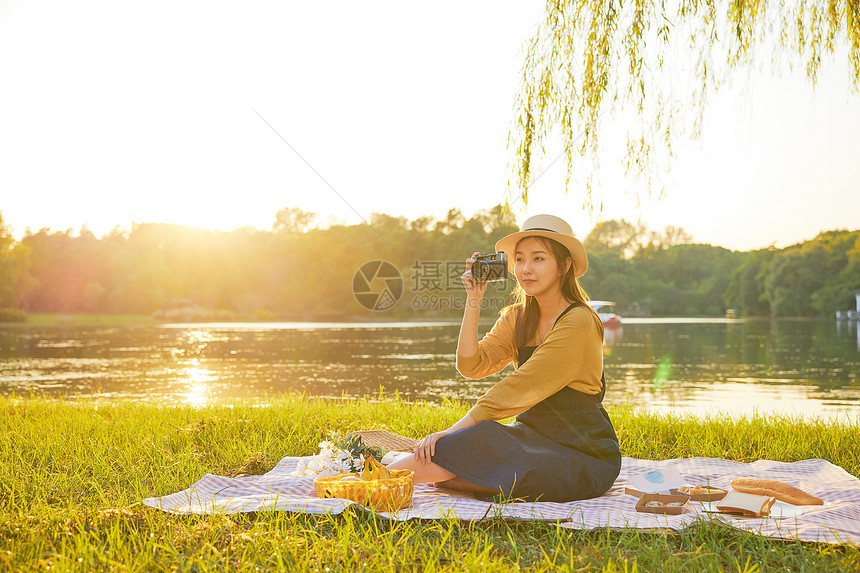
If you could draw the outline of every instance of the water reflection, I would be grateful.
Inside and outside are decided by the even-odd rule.
[[[858,320],[836,320],[837,333],[839,336],[843,336],[849,337],[853,334],[856,340],[856,347],[859,353],[860,351],[860,324],[858,324]]]
[[[804,416],[854,414],[858,413],[858,373],[860,369],[860,356],[853,330],[850,337],[830,321],[786,320],[765,320],[753,321],[715,320],[697,323],[686,321],[639,320],[627,322],[623,329],[606,338],[609,347],[606,361],[607,375],[611,375],[616,385],[609,387],[608,396],[624,401],[653,408],[700,413],[718,412],[750,415],[768,412],[778,412]]]
[[[19,327],[0,328],[0,392],[26,394],[31,390],[59,396],[110,396],[183,402],[198,405],[241,397],[260,398],[291,391],[338,398],[378,395],[380,386],[409,400],[438,402],[448,397],[471,402],[504,374],[477,381],[464,380],[454,369],[454,354],[459,326],[458,322],[414,324],[275,324],[171,325],[160,327],[71,327],[53,328]],[[828,415],[860,411],[860,342],[856,322],[817,321],[629,320],[621,327],[606,330],[605,364],[608,402],[704,413],[716,410],[738,413],[777,411]]]
[[[184,395],[184,402],[188,403],[195,406],[205,406],[210,397],[210,387],[208,382],[213,382],[217,379],[210,370],[198,367],[199,362],[197,358],[190,361],[191,365],[180,371],[179,376],[180,381],[184,381],[188,388]]]

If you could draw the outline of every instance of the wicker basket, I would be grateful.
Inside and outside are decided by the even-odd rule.
[[[411,505],[414,481],[414,472],[410,470],[389,470],[391,478],[385,479],[378,479],[355,481],[342,481],[349,476],[359,477],[361,473],[354,473],[318,478],[314,480],[314,486],[320,498],[341,498],[350,500],[375,510],[386,511],[393,511],[406,508]],[[365,470],[371,470],[382,467],[372,456],[365,456]]]

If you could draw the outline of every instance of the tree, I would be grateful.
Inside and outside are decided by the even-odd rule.
[[[91,308],[98,314],[100,311],[100,302],[106,291],[106,289],[99,282],[89,282],[84,288],[84,297]]]
[[[36,283],[29,271],[30,267],[29,250],[26,245],[16,242],[3,221],[2,215],[0,215],[0,307],[18,308],[26,295],[34,288]]]
[[[691,235],[682,228],[669,225],[664,230],[663,235],[655,234],[655,240],[662,248],[668,248],[673,246],[691,243],[693,239]]]
[[[745,261],[731,273],[730,280],[723,297],[727,307],[733,307],[739,310],[743,315],[756,316],[767,316],[771,312],[769,303],[764,293],[764,278],[767,273],[767,268],[775,253],[772,249],[758,251],[748,254]]]
[[[30,251],[30,271],[38,286],[30,292],[25,299],[25,303],[29,309],[36,311],[71,312],[86,310],[89,306],[84,295],[84,287],[91,282],[99,282],[109,291],[112,285],[110,278],[112,256],[106,247],[106,243],[98,239],[87,228],[82,228],[76,237],[71,229],[61,232],[52,232],[44,228],[34,234],[28,232],[20,243]]]
[[[643,295],[642,278],[635,270],[629,260],[623,259],[617,252],[607,252],[601,253],[588,250],[589,266],[588,271],[581,280],[582,285],[590,296],[596,299],[610,299],[626,310],[631,303],[639,300]]]
[[[623,219],[598,222],[582,243],[588,252],[597,254],[610,252],[615,253],[624,258],[629,259],[642,247],[646,244],[648,239],[646,228],[641,224],[634,224]]]
[[[499,204],[487,209],[479,210],[471,219],[479,222],[486,232],[494,232],[503,229],[511,229],[510,232],[515,232],[519,230],[514,213],[503,204]]]
[[[408,229],[409,223],[405,217],[399,217],[393,216],[383,213],[371,213],[369,225],[378,232],[387,238],[389,234],[394,235],[401,233]]]
[[[826,251],[819,245],[813,243],[812,248],[788,249],[775,255],[769,267],[765,280],[765,291],[772,313],[777,316],[800,316],[812,314],[811,299],[813,293],[824,285],[826,277],[822,271],[822,260]]]
[[[850,248],[839,254],[838,249],[836,255],[838,262],[832,266],[841,269],[837,272],[833,269],[828,274],[828,279],[824,286],[812,294],[811,307],[823,315],[833,316],[836,311],[850,310],[855,308],[855,299],[853,292],[860,288],[860,232],[846,234],[845,239],[853,242]]]
[[[640,255],[633,259],[634,266],[645,275],[665,283],[666,287],[654,293],[654,305],[651,310],[654,314],[673,315],[719,315],[724,313],[723,296],[729,283],[729,278],[732,272],[741,262],[743,255],[720,247],[700,244],[682,244]]]
[[[435,230],[445,233],[449,233],[462,226],[465,219],[460,209],[452,208],[447,211],[445,220],[438,221],[435,226]]]
[[[276,214],[273,229],[276,232],[305,232],[310,229],[314,221],[318,217],[317,213],[305,211],[299,208],[290,207],[286,207],[279,210]]]
[[[822,56],[846,46],[849,56],[849,73],[855,92],[860,84],[860,4],[855,0],[788,0],[784,2],[761,0],[686,0],[671,3],[637,0],[631,2],[582,0],[559,0],[546,3],[546,17],[528,44],[516,106],[516,117],[509,134],[509,147],[515,149],[513,184],[524,203],[542,160],[542,154],[550,138],[561,136],[567,168],[566,186],[570,184],[578,158],[590,156],[596,169],[599,127],[605,113],[625,109],[629,112],[625,167],[653,189],[655,166],[671,161],[673,142],[684,136],[698,137],[707,101],[736,70],[760,65],[761,60],[772,65],[805,66],[810,83],[816,84]],[[587,205],[593,205],[591,194],[593,169],[584,176]],[[695,77],[693,82],[676,81],[680,78]]]

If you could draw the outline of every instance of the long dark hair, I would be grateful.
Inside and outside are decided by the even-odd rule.
[[[565,262],[571,257],[568,249],[560,243],[552,239],[538,236],[533,236],[537,241],[552,254],[561,273],[560,283],[562,294],[568,301],[587,308],[591,313],[598,327],[601,338],[605,335],[602,322],[596,313],[587,303],[589,297],[578,281],[572,259],[569,267],[565,273]],[[502,314],[509,312],[517,312],[515,335],[517,346],[523,346],[534,337],[541,316],[539,306],[534,297],[526,294],[517,282],[511,294],[513,302],[502,310]]]

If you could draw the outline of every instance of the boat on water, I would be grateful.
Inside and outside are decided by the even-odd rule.
[[[593,300],[587,302],[595,311],[601,319],[605,326],[620,325],[621,323],[621,316],[615,313],[615,303],[611,301],[606,301]]]

